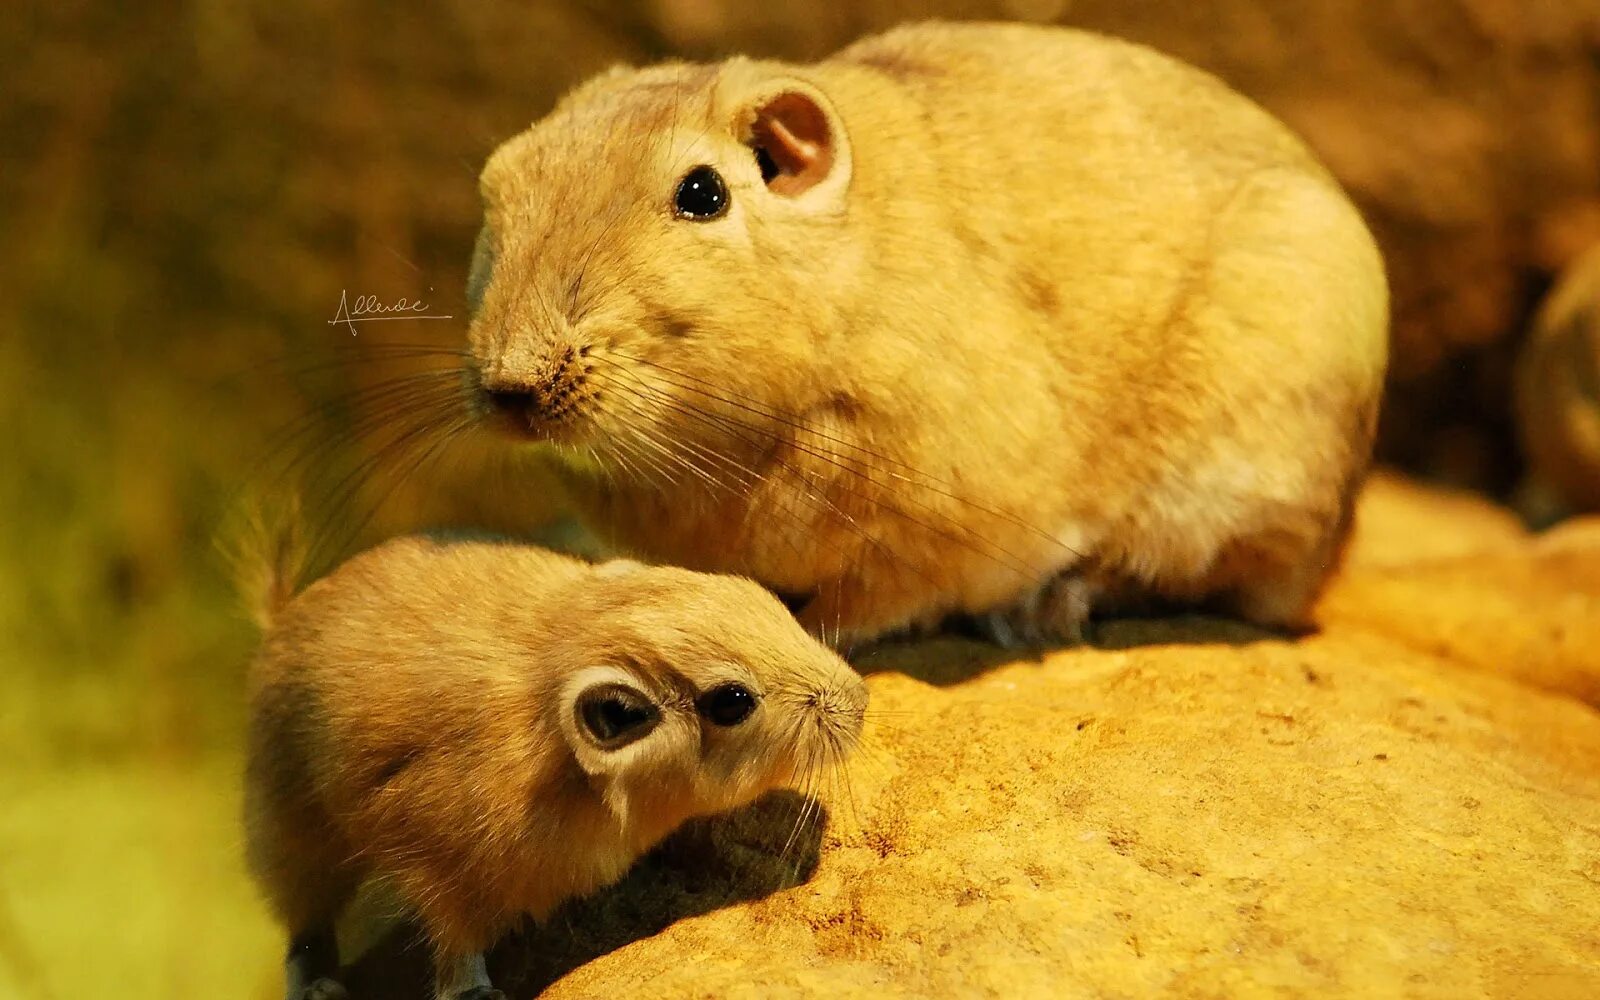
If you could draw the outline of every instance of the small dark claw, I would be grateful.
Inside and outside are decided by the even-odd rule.
[[[341,984],[331,979],[325,977],[317,979],[304,988],[298,1000],[349,1000],[349,994]]]

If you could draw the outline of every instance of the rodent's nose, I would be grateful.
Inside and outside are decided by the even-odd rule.
[[[507,415],[526,420],[536,404],[535,394],[528,388],[485,388],[484,395],[493,408]]]
[[[847,675],[824,689],[813,694],[809,700],[814,710],[819,710],[829,715],[847,720],[857,729],[863,723],[869,697],[867,687],[860,675],[848,669]]]
[[[594,395],[587,382],[585,370],[577,360],[582,353],[569,348],[532,370],[515,374],[498,373],[484,379],[481,388],[485,400],[491,409],[509,418],[512,425],[523,431],[543,433],[566,421]]]

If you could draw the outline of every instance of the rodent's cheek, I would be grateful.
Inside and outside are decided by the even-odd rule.
[[[500,341],[507,331],[507,307],[502,297],[496,295],[496,285],[491,278],[481,291],[479,300],[473,303],[467,326],[467,343],[476,358],[482,363],[494,357],[502,345]]]
[[[705,222],[695,222],[675,219],[671,222],[674,229],[685,236],[687,244],[681,257],[692,273],[700,270],[700,265],[732,255],[747,255],[752,248],[750,201],[761,194],[756,192],[746,193],[744,188],[737,188],[732,196],[727,213],[716,220]]]
[[[796,751],[792,735],[774,730],[762,735],[760,760],[752,759],[753,769],[759,771],[760,791],[782,787],[799,788],[807,782],[805,763]]]
[[[490,224],[486,220],[476,239],[469,272],[466,290],[466,300],[469,317],[477,317],[482,311],[483,299],[494,270],[497,256],[497,242]]]
[[[737,738],[720,740],[702,762],[704,776],[725,809],[750,801],[774,785],[772,753],[772,740],[759,738],[754,731],[737,734]]]

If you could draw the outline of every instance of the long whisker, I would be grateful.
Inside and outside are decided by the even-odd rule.
[[[366,481],[376,471],[409,454],[421,454],[412,467],[398,477],[351,529],[341,532],[327,531],[320,542],[312,548],[306,563],[308,571],[321,566],[353,542],[370,523],[387,500],[426,458],[455,439],[457,433],[468,425],[458,422],[443,426],[431,423],[423,423],[409,429],[361,460],[324,494],[328,520],[330,524],[343,517],[355,494],[347,491],[353,484]],[[423,449],[419,452],[412,451],[419,446]]]
[[[267,375],[278,377],[300,377],[347,369],[375,361],[429,360],[472,361],[472,353],[464,348],[422,344],[394,343],[380,343],[367,341],[357,344],[321,344],[314,353],[317,357],[311,360],[289,355],[265,359],[240,367],[218,377],[219,386],[226,388],[244,380]]]
[[[424,467],[435,463],[442,457],[449,445],[456,441],[460,433],[473,425],[471,420],[458,420],[441,428],[433,428],[419,440],[426,442],[411,460],[408,466],[394,475],[386,488],[369,504],[366,512],[356,524],[345,533],[347,539],[345,545],[359,538],[399,489]]]
[[[883,498],[866,492],[849,491],[852,496],[871,504],[881,511],[902,517],[946,540],[964,547],[1007,568],[1030,581],[1041,573],[1042,568],[979,534],[950,515],[918,499],[914,493],[904,497],[928,513],[952,526],[959,535],[917,518]],[[721,429],[752,446],[757,443],[743,434],[756,434],[812,457],[869,484],[881,486],[868,472],[833,455],[808,447],[794,439],[727,416],[692,408],[685,415],[697,417],[701,422]],[[661,392],[645,384],[648,391]],[[805,475],[791,466],[791,470],[800,475]],[[718,398],[707,393],[707,398]]]
[[[866,530],[855,517],[818,491],[801,487],[794,494],[820,514],[838,518],[853,534],[886,558],[910,570],[931,586],[940,586],[927,569],[914,563],[903,554],[893,552],[878,538]],[[716,418],[703,412],[686,407],[645,386],[657,404],[682,416],[717,429]],[[780,469],[789,473],[805,485],[814,486],[816,482],[809,474],[788,462],[769,456],[769,460]],[[884,503],[851,491],[846,488],[846,493],[887,508]],[[847,558],[845,551],[836,544],[831,548],[843,559]],[[842,624],[836,620],[836,634],[842,631]],[[726,456],[717,455],[724,462],[735,462]],[[750,443],[749,439],[732,432],[740,440]],[[790,546],[799,552],[793,539],[788,539]],[[628,391],[628,387],[612,384],[619,390]],[[903,512],[888,506],[895,513],[906,516]],[[596,374],[596,378],[604,380],[604,376]]]
[[[870,504],[880,511],[903,518],[941,538],[969,549],[1029,580],[1034,579],[1040,572],[1032,564],[977,534],[974,530],[961,525],[948,515],[933,508],[926,508],[935,516],[952,523],[964,533],[959,535],[916,517],[884,498],[849,488],[848,484],[840,483],[839,487],[852,497]],[[718,429],[751,446],[758,446],[746,433],[763,434],[775,440],[782,440],[772,433],[725,417],[689,407],[663,397],[661,404],[688,418],[712,429]],[[903,553],[889,552],[878,539],[865,531],[856,519],[825,496],[813,493],[812,497],[830,508],[832,513],[846,522],[864,540],[895,561],[918,572],[927,583],[937,583],[926,571],[912,564]],[[869,475],[828,455],[786,442],[799,450],[843,471],[849,472],[868,482],[872,482]],[[816,482],[803,470],[770,454],[767,459],[810,485]],[[645,391],[659,394],[660,390],[645,385]]]
[[[886,473],[909,482],[914,478],[919,487],[1005,521],[1061,548],[1075,556],[1083,555],[1047,531],[1007,512],[983,505],[950,491],[952,485],[910,464],[801,422],[798,418],[773,410],[756,398],[650,360],[612,350],[611,354],[617,358],[654,369],[673,377],[662,381],[686,391],[693,392],[817,438],[828,444],[859,454],[880,465],[897,467],[906,474]],[[595,358],[602,362],[616,365],[604,358]]]
[[[431,367],[370,380],[358,389],[325,399],[274,435],[262,460],[255,463],[266,485],[256,488],[268,496],[284,482],[305,503],[304,510],[320,512],[321,527],[308,533],[317,540],[310,546],[298,585],[325,566],[323,561],[362,533],[394,493],[419,470],[442,455],[447,446],[478,423],[459,363],[446,367]],[[463,359],[463,351],[414,345],[371,345],[343,352],[364,361]],[[381,468],[395,473],[381,494],[344,533],[333,528],[352,508],[358,484],[366,482]],[[363,453],[339,473],[329,468],[330,460],[352,450]],[[321,488],[312,488],[309,482],[319,480]]]
[[[364,414],[349,431],[359,433],[363,420],[369,421],[384,416],[391,405],[412,409],[417,400],[430,401],[436,396],[443,397],[462,393],[456,369],[440,369],[406,374],[375,381],[355,391],[332,398],[314,407],[300,419],[289,424],[268,442],[268,453],[263,457],[268,465],[309,433],[326,429],[326,425],[338,412],[355,410]]]
[[[428,426],[432,423],[427,418],[436,411],[442,414],[448,405],[459,400],[455,392],[422,390],[404,392],[385,399],[351,424],[342,434],[331,435],[316,447],[301,450],[282,467],[283,475],[299,478],[305,469],[319,469],[330,455],[352,443],[359,443],[380,431],[406,427],[396,421],[405,421],[414,429]],[[350,483],[351,477],[347,476],[329,495],[335,494]],[[395,439],[403,439],[406,432],[402,429]],[[381,452],[388,444],[376,449]]]

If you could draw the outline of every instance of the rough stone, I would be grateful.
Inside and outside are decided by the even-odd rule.
[[[1600,518],[1530,537],[1508,513],[1483,501],[1378,476],[1364,494],[1347,563],[1323,601],[1316,633],[1287,638],[1200,616],[1104,624],[1095,647],[1024,656],[954,639],[884,648],[862,659],[874,698],[868,742],[846,774],[819,778],[820,811],[789,794],[690,828],[644,862],[621,884],[502,944],[490,965],[513,996],[588,997],[1226,997],[1249,996],[1584,997],[1600,995],[1600,544]],[[419,954],[377,948],[357,968],[351,984],[366,995],[399,996],[395,978],[423,981]]]

